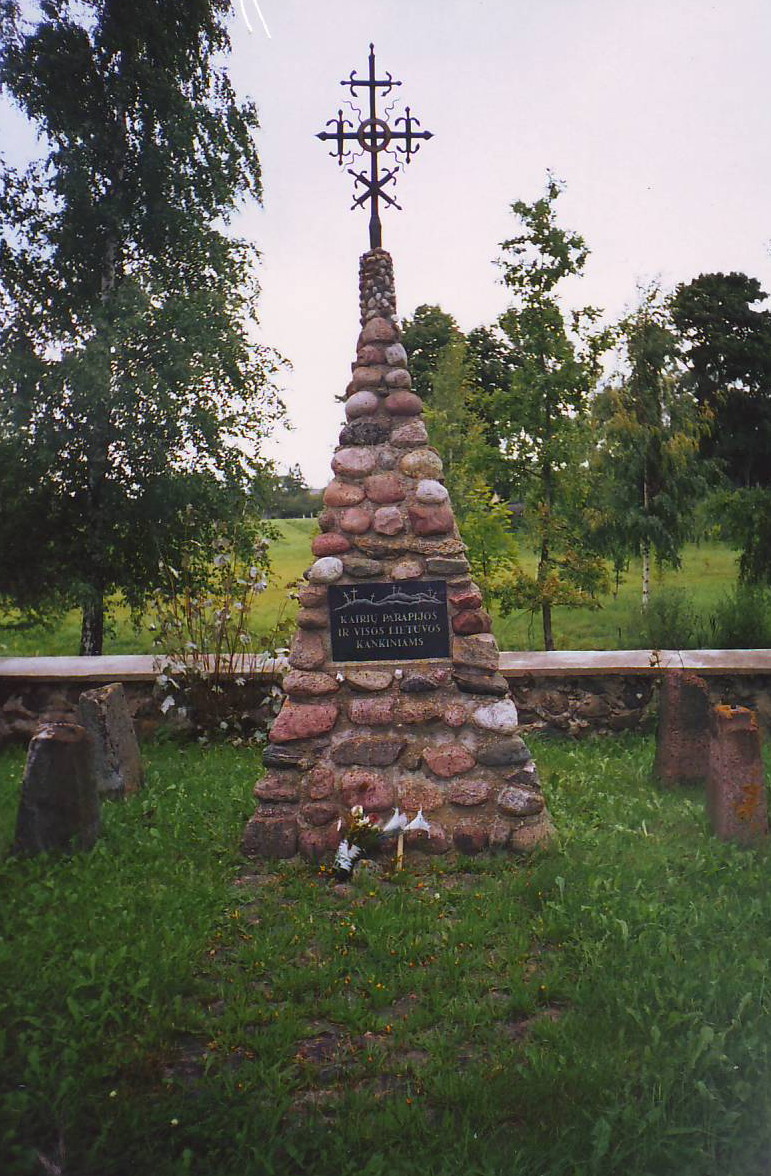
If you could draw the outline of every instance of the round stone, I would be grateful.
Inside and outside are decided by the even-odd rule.
[[[305,629],[323,629],[328,627],[329,621],[329,616],[327,608],[301,608],[298,613],[297,618],[297,623],[300,628]]]
[[[394,469],[397,463],[399,455],[395,450],[389,447],[383,446],[378,450],[378,464],[381,469],[388,470]]]
[[[374,366],[370,367],[356,367],[352,374],[351,385],[355,391],[377,387],[380,383],[387,370],[391,374],[389,369],[379,366]]]
[[[283,677],[283,689],[287,695],[306,695],[314,697],[336,693],[341,685],[330,675],[318,672],[305,672],[297,670],[291,670]]]
[[[391,443],[398,448],[406,448],[424,445],[428,439],[425,425],[422,420],[411,420],[396,428],[391,435]]]
[[[418,502],[426,504],[441,504],[448,500],[449,493],[446,487],[441,483],[433,479],[424,479],[418,482],[415,495]]]
[[[456,805],[473,806],[485,803],[489,798],[492,786],[488,782],[477,780],[455,781],[448,789],[447,796],[448,801]]]
[[[372,502],[380,504],[388,504],[402,501],[406,496],[406,487],[404,481],[397,475],[393,473],[377,474],[367,478],[364,484],[366,495]]]
[[[452,619],[453,632],[459,635],[466,636],[474,634],[489,633],[493,624],[488,613],[480,608],[473,610],[465,610],[458,613]]]
[[[322,510],[317,519],[318,526],[321,532],[328,532],[336,529],[337,525],[337,516],[334,510],[328,509]]]
[[[359,485],[332,481],[326,488],[323,495],[325,504],[332,507],[346,507],[356,505],[365,498],[365,490]]]
[[[491,703],[477,709],[473,715],[473,723],[481,729],[493,731],[502,734],[515,734],[518,724],[518,716],[516,707],[512,699],[504,699],[498,702]]]
[[[377,395],[371,391],[362,390],[356,392],[347,399],[345,406],[346,417],[350,420],[367,415],[370,415],[377,411],[379,404],[379,399]]]
[[[369,512],[363,508],[356,506],[343,511],[340,520],[341,529],[350,533],[358,535],[366,533],[370,528],[372,522],[372,518]]]
[[[269,739],[271,743],[283,743],[312,737],[329,732],[336,722],[340,708],[333,702],[305,704],[296,703],[291,700],[286,700],[278,717],[270,730]]]
[[[359,339],[360,344],[379,342],[389,343],[398,341],[398,331],[395,325],[390,320],[379,316],[370,318],[362,330]]]
[[[332,556],[318,558],[308,571],[307,576],[311,583],[323,584],[334,583],[343,575],[343,563],[339,558]]]
[[[345,476],[358,477],[365,476],[373,472],[377,464],[377,456],[373,449],[364,447],[352,447],[337,450],[332,459],[332,467],[335,473]]]
[[[409,371],[404,368],[392,368],[386,372],[384,377],[386,385],[391,388],[411,388],[412,381]]]
[[[406,365],[408,357],[404,346],[400,343],[394,343],[389,345],[385,348],[384,357],[386,362],[390,365],[397,366]]]
[[[530,816],[543,811],[545,804],[543,796],[539,793],[511,785],[502,790],[498,797],[498,807],[505,813],[511,816]]]
[[[388,347],[384,348],[380,345],[374,344],[366,344],[357,351],[357,363],[353,366],[366,366],[378,365],[386,362],[390,363],[393,361],[388,360]]]
[[[298,630],[295,635],[291,647],[289,659],[290,666],[294,669],[305,670],[315,670],[324,664],[326,659],[326,649],[324,641],[318,632],[303,630]]]
[[[418,449],[404,455],[400,463],[400,468],[404,474],[414,478],[430,480],[435,479],[442,474],[443,468],[442,461],[438,454],[429,449]]]
[[[314,537],[312,544],[312,551],[314,555],[320,557],[340,554],[350,549],[351,544],[345,537],[333,532],[328,532]]]
[[[377,533],[390,536],[395,535],[404,530],[405,523],[400,510],[397,506],[385,506],[376,510],[373,519],[373,530]]]
[[[420,397],[413,393],[404,389],[400,389],[389,393],[384,402],[386,410],[393,416],[415,416],[422,412],[423,403]]]
[[[401,581],[419,578],[423,573],[424,567],[423,562],[417,559],[407,559],[394,565],[391,572],[392,579],[396,581]]]
[[[442,534],[452,531],[454,522],[453,510],[446,504],[439,506],[424,506],[419,504],[408,508],[408,514],[412,528],[416,536],[428,536]]]
[[[389,439],[390,431],[389,424],[367,419],[355,421],[345,426],[341,431],[339,437],[340,446],[371,445],[381,444]]]
[[[423,760],[433,773],[442,778],[451,778],[470,770],[476,764],[476,757],[468,748],[461,744],[450,743],[436,747],[426,747],[423,752]]]

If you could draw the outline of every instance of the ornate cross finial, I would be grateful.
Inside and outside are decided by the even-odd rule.
[[[411,113],[409,105],[405,109],[405,115],[395,119],[392,127],[387,120],[393,105],[385,111],[385,117],[377,117],[377,92],[381,90],[383,97],[402,84],[386,72],[385,80],[376,77],[374,45],[370,44],[368,78],[357,78],[354,71],[340,85],[350,88],[351,96],[356,97],[358,88],[369,90],[369,109],[368,118],[350,102],[351,111],[359,118],[358,125],[343,116],[343,111],[339,109],[337,118],[328,120],[326,125],[334,129],[316,134],[320,140],[335,142],[335,149],[329,154],[336,158],[341,167],[347,159],[352,161],[366,152],[370,157],[369,175],[350,167],[347,172],[354,177],[354,202],[351,208],[362,207],[370,201],[370,249],[380,248],[382,244],[379,199],[399,210],[401,206],[385,190],[386,185],[395,182],[397,174],[420,148],[420,141],[432,138],[432,132],[416,130],[421,124]],[[395,161],[395,166],[381,173],[379,169],[379,155],[386,151]],[[359,185],[363,190],[358,195]]]

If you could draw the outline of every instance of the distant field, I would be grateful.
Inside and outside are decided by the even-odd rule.
[[[630,647],[634,642],[634,625],[639,614],[641,573],[639,563],[633,563],[617,595],[604,596],[597,610],[556,608],[553,622],[558,647],[562,649],[608,649]],[[296,611],[296,602],[287,600],[287,592],[311,561],[310,542],[316,526],[314,519],[296,519],[276,522],[282,538],[271,548],[272,566],[268,589],[264,593],[254,627],[255,633],[272,634],[282,617],[291,619]],[[663,587],[685,589],[697,611],[708,611],[736,582],[735,552],[720,544],[705,544],[687,547],[680,572],[654,573],[652,589],[654,594]],[[38,628],[26,631],[0,630],[0,656],[76,655],[79,641],[79,614],[72,612],[52,632]],[[502,650],[542,649],[539,617],[532,621],[527,614],[515,614],[505,618],[496,617],[495,632]],[[131,628],[126,608],[116,607],[114,632],[105,643],[105,654],[153,652],[152,635],[145,622],[137,633]],[[522,553],[525,566],[534,566],[534,558]]]

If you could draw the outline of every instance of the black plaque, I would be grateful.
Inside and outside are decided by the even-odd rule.
[[[409,580],[395,583],[365,583],[353,585],[329,585],[328,595],[333,660],[343,662],[445,658],[450,656],[446,581]]]

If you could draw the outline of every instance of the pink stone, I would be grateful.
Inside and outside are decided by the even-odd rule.
[[[313,697],[327,695],[337,692],[340,685],[332,675],[316,672],[305,672],[297,670],[291,670],[283,678],[283,689],[287,695],[307,695]]]
[[[394,787],[392,783],[376,773],[358,769],[343,773],[341,781],[342,800],[350,808],[359,805],[367,812],[384,811],[394,806]]]
[[[431,507],[427,506],[414,505],[409,508],[408,513],[413,532],[419,536],[427,536],[447,533],[453,529],[454,519],[452,509],[448,506]]]
[[[394,388],[411,388],[412,381],[409,371],[403,368],[393,368],[385,372],[385,382],[387,386]]]
[[[442,460],[437,453],[430,449],[425,448],[411,451],[404,455],[400,463],[400,468],[403,473],[414,478],[424,480],[435,480],[442,474],[443,468]]]
[[[449,601],[452,607],[459,610],[478,609],[483,605],[482,594],[473,587],[457,593],[451,593],[449,597]]]
[[[339,843],[340,835],[335,822],[320,828],[300,828],[298,835],[298,848],[301,855],[307,860],[315,861],[325,857],[331,857]]]
[[[367,497],[373,502],[380,504],[386,504],[400,502],[406,497],[406,487],[404,481],[397,475],[393,473],[374,474],[366,479],[364,486]]]
[[[379,399],[377,395],[371,391],[365,390],[355,392],[346,400],[345,409],[347,420],[353,420],[363,416],[373,415],[377,410],[379,405]]]
[[[309,800],[317,800],[324,799],[333,793],[336,779],[334,771],[329,767],[318,765],[306,776],[307,786],[307,795]]]
[[[665,786],[705,783],[709,772],[709,739],[710,703],[708,687],[703,678],[689,672],[669,671],[662,675],[659,699],[659,717],[653,773],[654,777]]]
[[[303,585],[298,592],[298,598],[299,602],[302,607],[318,607],[325,604],[327,600],[327,589],[323,586],[317,586]]]
[[[300,630],[295,635],[290,652],[289,663],[293,668],[303,670],[313,670],[323,665],[326,659],[326,650],[324,641],[318,633]]]
[[[269,773],[258,781],[254,788],[253,793],[258,800],[269,802],[297,803],[299,797],[299,791],[297,785],[292,782],[285,773]]]
[[[539,847],[545,847],[551,844],[555,837],[555,829],[547,813],[543,812],[535,818],[529,818],[527,822],[512,829],[509,841],[509,848],[517,853],[527,854]]]
[[[384,403],[387,411],[394,416],[415,416],[421,413],[423,409],[423,403],[420,397],[408,390],[396,390],[387,396]]]
[[[427,813],[440,808],[444,802],[444,791],[435,784],[428,781],[425,777],[416,776],[414,777],[406,777],[398,784],[398,794],[400,807],[410,814],[415,813],[420,809]]]
[[[349,447],[337,450],[332,459],[332,467],[335,473],[353,477],[360,477],[371,473],[376,468],[377,460],[376,454],[371,447]]]
[[[449,787],[446,800],[457,805],[472,806],[483,804],[489,799],[492,787],[488,782],[479,780],[454,781]]]
[[[390,375],[390,370],[383,366],[373,366],[371,367],[356,367],[352,374],[351,385],[355,391],[371,389],[379,385],[387,371]]]
[[[340,520],[340,525],[343,530],[357,535],[366,533],[370,528],[372,521],[372,517],[366,509],[359,507],[353,507],[343,511]]]
[[[389,362],[388,357],[388,348],[384,348],[375,344],[366,344],[357,351],[357,366],[365,366],[377,365]]]
[[[460,728],[468,721],[469,715],[469,709],[460,703],[453,703],[448,706],[444,713],[444,719],[447,725],[452,728]]]
[[[306,804],[302,809],[300,814],[303,820],[314,826],[318,827],[326,825],[338,819],[340,810],[337,804],[327,802]]]
[[[282,859],[294,856],[297,850],[297,822],[295,816],[278,818],[260,816],[259,812],[247,824],[242,843],[243,851],[247,856],[270,859]]]
[[[389,724],[393,721],[396,701],[392,695],[377,695],[373,697],[354,698],[349,702],[348,712],[351,722],[358,724],[378,726]]]
[[[351,545],[349,541],[342,535],[332,532],[315,536],[312,542],[312,551],[314,555],[319,556],[335,555],[340,554],[350,549]]]
[[[409,559],[400,562],[393,566],[391,573],[392,579],[396,581],[401,581],[419,578],[423,574],[424,568],[423,561],[416,559]]]
[[[334,507],[344,507],[356,505],[364,499],[365,492],[362,486],[336,481],[332,481],[327,487],[323,496],[325,504]]]
[[[423,759],[426,764],[434,773],[442,778],[450,778],[461,774],[471,769],[476,764],[476,758],[472,752],[462,744],[451,743],[426,747],[423,752]]]
[[[398,448],[405,448],[422,445],[427,441],[427,433],[425,425],[422,420],[410,420],[394,430],[391,436],[391,444]]]
[[[339,713],[339,707],[334,703],[299,704],[287,698],[268,735],[271,743],[282,743],[312,737],[329,732],[334,726]]]
[[[328,627],[329,621],[329,614],[326,608],[318,609],[300,609],[297,618],[297,623],[300,628],[305,629],[323,629]]]
[[[388,319],[377,316],[369,320],[363,328],[359,337],[359,343],[364,344],[374,342],[382,342],[389,343],[397,341],[399,336],[397,327]]]
[[[454,632],[460,635],[469,635],[489,632],[493,624],[488,613],[481,609],[461,611],[452,618],[452,627]]]
[[[402,514],[398,507],[394,506],[383,506],[376,511],[373,518],[373,528],[376,533],[391,536],[395,535],[404,530],[405,524]]]
[[[335,510],[325,509],[318,516],[317,520],[320,531],[325,533],[336,529],[337,525],[337,516]]]
[[[478,821],[467,820],[458,823],[453,832],[454,843],[459,852],[468,855],[474,855],[484,850],[488,844],[489,836],[489,831],[485,823]]]
[[[419,831],[412,831],[405,834],[404,842],[406,847],[410,849],[415,849],[427,854],[438,855],[449,851],[451,844],[447,832],[443,826],[434,822],[429,822],[429,832]]]
[[[443,719],[444,705],[440,699],[430,698],[423,696],[408,696],[400,698],[397,711],[398,722],[409,724],[426,723]]]

